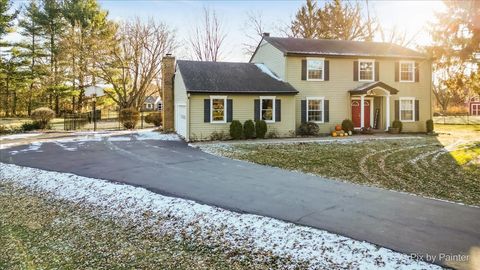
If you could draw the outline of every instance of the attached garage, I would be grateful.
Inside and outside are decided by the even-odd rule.
[[[175,129],[177,133],[178,134],[184,138],[187,138],[187,115],[186,104],[177,104],[175,110]]]

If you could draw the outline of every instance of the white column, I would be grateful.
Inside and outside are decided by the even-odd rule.
[[[361,95],[361,128],[365,127],[364,126],[364,95]]]
[[[390,126],[390,95],[389,93],[386,97],[386,130],[387,132]]]

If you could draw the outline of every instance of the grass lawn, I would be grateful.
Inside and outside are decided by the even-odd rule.
[[[0,269],[263,269],[276,268],[276,258],[272,258],[272,262],[267,263],[256,261],[252,254],[239,252],[234,254],[224,253],[214,248],[205,246],[200,243],[194,243],[177,240],[167,236],[161,236],[156,232],[142,226],[142,230],[138,230],[131,223],[123,224],[108,218],[100,218],[92,214],[88,207],[63,201],[51,199],[47,196],[20,189],[10,184],[0,182]]]
[[[332,178],[427,196],[475,205],[480,205],[480,125],[467,126],[463,125],[436,125],[436,131],[442,133],[438,136],[422,136],[416,139],[366,141],[357,143],[335,143],[259,144],[235,144],[227,148],[219,146],[216,152],[228,157],[245,160],[261,164],[310,173]]]

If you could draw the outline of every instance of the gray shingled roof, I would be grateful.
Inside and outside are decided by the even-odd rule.
[[[364,84],[355,88],[351,90],[349,90],[350,94],[356,94],[354,95],[361,94],[359,95],[367,94],[369,90],[371,90],[375,88],[380,87],[390,92],[390,94],[396,94],[399,92],[398,89],[395,88],[385,83],[380,81],[375,81],[377,82],[372,82]]]
[[[268,37],[264,37],[264,40],[271,44],[287,55],[302,55],[345,56],[362,56],[381,57],[404,58],[416,58],[423,59],[427,58],[425,55],[419,52],[390,43],[374,42],[353,41],[337,40],[317,39],[289,38]]]
[[[218,62],[187,61],[183,60],[178,60],[177,65],[182,75],[187,91],[193,93],[274,93],[295,94],[299,92],[288,83],[281,80],[265,66],[260,64],[246,63]]]

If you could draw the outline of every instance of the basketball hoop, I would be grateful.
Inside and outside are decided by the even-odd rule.
[[[90,86],[85,89],[85,96],[90,97],[99,97],[104,95],[104,91],[103,88],[96,86]]]

